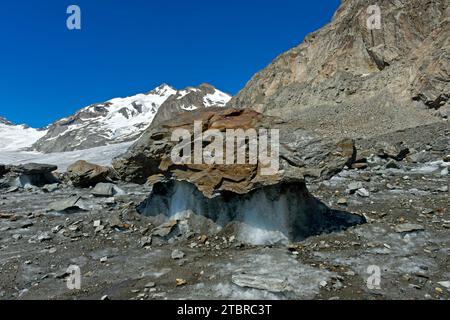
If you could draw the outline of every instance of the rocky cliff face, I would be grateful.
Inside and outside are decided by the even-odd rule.
[[[437,121],[430,109],[438,110],[441,116],[447,117],[450,104],[450,5],[448,0],[423,1],[419,0],[400,1],[390,0],[376,1],[381,10],[381,29],[369,30],[366,20],[373,14],[367,10],[374,1],[360,0],[344,0],[330,23],[321,29],[307,36],[302,44],[280,55],[267,67],[252,78],[241,92],[230,102],[230,106],[242,108],[250,107],[260,112],[283,117],[287,119],[296,118],[305,126],[325,134],[338,135],[368,136]]]
[[[204,83],[197,88],[191,87],[178,91],[167,85],[162,85],[147,93],[124,98],[116,98],[103,103],[94,104],[82,109],[73,115],[49,125],[47,134],[33,145],[34,149],[46,153],[79,150],[136,140],[154,119],[163,119],[173,115],[181,110],[193,110],[213,106],[224,106],[232,97]]]

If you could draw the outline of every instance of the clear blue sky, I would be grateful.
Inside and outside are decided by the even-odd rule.
[[[41,127],[92,103],[104,101],[114,97],[125,96],[148,91],[162,83],[167,83],[177,88],[208,82],[222,90],[235,95],[256,72],[263,68],[280,53],[300,43],[306,34],[316,30],[328,22],[339,4],[340,0],[220,0],[70,0],[6,0],[0,2],[0,115],[16,123],[26,123],[35,127]],[[82,13],[82,31],[69,31],[66,27],[66,8],[72,4],[80,5]]]

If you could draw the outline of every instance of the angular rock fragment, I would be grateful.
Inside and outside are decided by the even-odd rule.
[[[94,186],[98,183],[105,182],[110,182],[116,176],[111,168],[106,167],[89,163],[83,160],[79,160],[73,164],[68,167],[66,174],[67,179],[69,179],[75,187],[80,187],[82,188]]]
[[[59,185],[58,183],[54,183],[52,184],[47,184],[42,187],[43,190],[50,193],[56,191],[58,189]]]
[[[23,188],[27,187],[36,186],[41,187],[45,185],[59,182],[58,178],[52,173],[57,170],[57,166],[47,164],[29,163],[25,164],[16,166],[9,166],[9,185]]]
[[[278,276],[274,275],[271,276],[267,275],[238,274],[237,274],[232,276],[232,282],[237,285],[241,287],[253,288],[266,291],[278,293],[288,291],[292,291],[294,290],[290,285],[286,278],[281,275]]]
[[[152,237],[150,236],[145,236],[147,237],[142,237],[140,240],[140,244],[142,247],[146,247],[151,245],[152,243]]]
[[[357,189],[356,193],[358,196],[363,197],[368,197],[370,196],[370,192],[366,189],[364,188],[362,188],[358,190]]]
[[[49,209],[53,211],[60,212],[66,211],[83,210],[88,210],[87,206],[84,203],[81,197],[79,196],[74,196],[67,199],[62,200],[54,202],[49,205]]]
[[[181,250],[175,249],[171,254],[171,258],[176,260],[179,259],[183,259],[185,255]]]
[[[151,234],[162,238],[169,237],[176,226],[177,228],[178,221],[176,220],[172,220],[168,222],[161,225],[157,227],[151,231]]]
[[[101,197],[111,197],[116,195],[120,195],[124,194],[123,190],[122,190],[117,186],[111,183],[98,183],[93,189],[91,192],[94,196]]]
[[[400,225],[395,226],[395,231],[398,233],[407,233],[412,232],[421,231],[425,230],[423,226],[416,224],[409,223],[405,223]]]
[[[377,146],[378,150],[378,156],[382,158],[386,158],[393,159],[399,161],[401,161],[406,158],[406,157],[410,152],[409,148],[406,147],[401,144],[392,145],[385,142],[379,142]]]
[[[358,190],[362,188],[363,188],[363,184],[360,182],[351,182],[347,187],[347,191],[349,194],[353,194],[354,193]]]

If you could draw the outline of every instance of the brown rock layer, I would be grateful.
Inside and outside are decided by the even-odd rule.
[[[137,142],[129,149],[127,153],[115,159],[113,163],[114,168],[124,180],[140,183],[150,182],[154,183],[163,179],[173,178],[194,183],[206,196],[210,197],[217,191],[224,190],[239,194],[243,194],[261,186],[276,184],[282,180],[291,179],[301,180],[305,177],[311,177],[317,179],[327,178],[338,172],[346,165],[350,165],[355,158],[354,142],[350,140],[345,140],[338,142],[322,139],[298,126],[294,123],[285,122],[273,117],[265,116],[253,110],[245,109],[213,109],[203,110],[181,114],[178,118],[164,122],[158,126],[149,128]],[[262,174],[262,169],[267,166],[259,160],[251,164],[247,156],[245,164],[173,164],[171,153],[177,142],[171,141],[172,133],[177,129],[187,129],[193,136],[194,126],[194,121],[202,121],[203,130],[216,129],[225,135],[226,129],[255,129],[258,133],[260,129],[277,129],[279,133],[279,155],[276,159],[279,163],[279,172],[270,175]],[[203,141],[203,148],[207,147],[211,142]],[[193,140],[191,140],[191,151],[195,149]],[[238,148],[234,148],[235,156]]]

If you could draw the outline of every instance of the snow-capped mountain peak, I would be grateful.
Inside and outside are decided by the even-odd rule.
[[[32,146],[39,151],[46,152],[66,151],[77,150],[136,140],[156,117],[165,118],[181,111],[214,106],[224,106],[232,97],[206,84],[201,85],[197,88],[189,87],[179,91],[165,83],[148,92],[123,98],[115,98],[102,103],[96,103],[81,109],[73,115],[55,122],[49,126],[47,134]],[[158,117],[160,113],[164,114]]]
[[[11,122],[6,119],[2,117],[0,117],[0,124],[7,125],[13,125]]]

